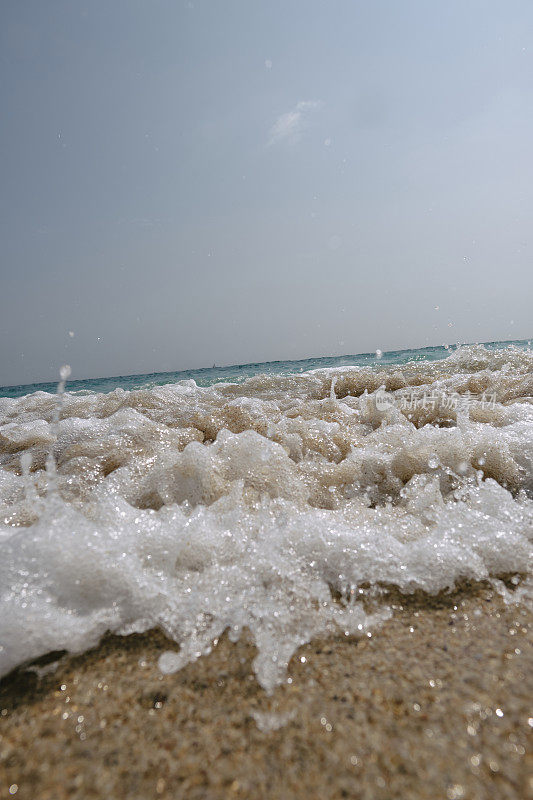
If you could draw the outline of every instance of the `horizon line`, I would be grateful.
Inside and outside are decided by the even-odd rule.
[[[133,373],[91,377],[68,380],[66,384],[73,384],[91,381],[95,382],[108,380],[147,377],[192,372],[205,372],[215,369],[223,370],[283,363],[287,362],[297,364],[312,360],[351,358],[370,356],[377,359],[376,350],[357,353],[311,357],[295,359],[278,359],[267,361],[248,362],[222,365],[215,364],[211,367],[197,367],[146,373]],[[483,346],[497,344],[507,345],[519,342],[530,342],[529,338],[521,339],[495,340],[480,342],[459,342],[448,345],[448,349],[477,345]],[[27,383],[1,385],[0,389],[20,389],[28,387],[53,384],[57,384],[60,380],[59,375],[57,379],[36,381]],[[398,354],[420,350],[439,349],[446,349],[446,345],[427,345],[415,348],[404,348],[397,350],[382,350],[382,355]]]

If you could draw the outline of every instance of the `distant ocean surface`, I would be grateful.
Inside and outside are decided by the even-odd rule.
[[[119,388],[130,390],[149,388],[192,379],[199,386],[207,387],[220,382],[239,383],[247,378],[260,374],[295,374],[317,369],[351,366],[369,366],[373,365],[386,366],[421,360],[435,361],[447,357],[458,345],[452,345],[383,352],[378,359],[376,352],[349,355],[293,360],[251,363],[247,364],[176,371],[68,381],[69,392],[90,392],[107,393]],[[20,397],[30,393],[41,391],[55,393],[58,381],[22,385],[4,386],[0,388],[0,397]],[[496,349],[511,345],[525,349],[531,347],[531,340],[508,340],[510,341],[483,343],[485,348]]]
[[[225,632],[233,642],[248,630],[258,651],[253,665],[258,681],[268,692],[287,679],[290,659],[302,644],[323,635],[367,636],[394,612],[389,587],[402,594],[446,592],[465,581],[488,581],[507,602],[533,604],[533,352],[526,340],[279,362],[71,382],[61,394],[54,383],[4,388],[0,405],[0,675],[45,654],[65,650],[81,652],[95,646],[106,631],[124,635],[160,627],[176,644],[158,659],[161,672],[172,672],[209,653]]]

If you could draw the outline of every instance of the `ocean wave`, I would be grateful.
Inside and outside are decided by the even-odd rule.
[[[0,398],[0,537],[3,557],[0,566],[0,674],[52,650],[80,652],[94,645],[107,630],[124,634],[159,626],[177,642],[176,651],[161,660],[164,671],[174,670],[210,651],[225,630],[234,639],[248,628],[257,647],[256,675],[267,690],[282,681],[294,650],[315,636],[338,630],[361,636],[391,613],[384,587],[435,594],[465,579],[493,579],[511,576],[516,590],[508,596],[526,602],[531,595],[533,516],[533,354],[520,348],[490,349],[475,346],[460,348],[442,361],[417,361],[391,366],[325,368],[294,375],[259,374],[238,383],[199,387],[193,380],[132,391],[55,395],[40,391],[21,398]],[[368,586],[378,598],[371,608],[362,601]]]

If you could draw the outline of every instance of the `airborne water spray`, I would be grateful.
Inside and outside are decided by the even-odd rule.
[[[54,444],[57,443],[58,433],[58,425],[64,400],[65,385],[71,373],[71,367],[68,365],[62,365],[59,371],[60,379],[58,383],[56,396],[57,398],[51,422],[51,429],[53,436],[53,441],[50,447],[46,462],[46,470],[48,478],[48,493],[50,493],[56,488],[57,480],[57,472],[56,463],[54,455]]]

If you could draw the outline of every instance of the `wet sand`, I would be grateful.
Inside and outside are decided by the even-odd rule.
[[[108,636],[97,648],[81,656],[64,658],[55,672],[18,671],[0,683],[0,796],[37,800],[69,798],[135,799],[166,798],[208,799],[229,798],[363,798],[370,800],[533,798],[532,759],[528,743],[532,729],[533,655],[530,611],[515,605],[507,606],[486,586],[476,586],[434,600],[402,598],[394,617],[368,638],[356,640],[339,637],[306,645],[291,662],[288,682],[268,696],[258,685],[252,672],[253,646],[243,640],[236,645],[223,638],[211,655],[173,675],[161,675],[156,665],[160,653],[177,647],[159,632],[124,637]]]

